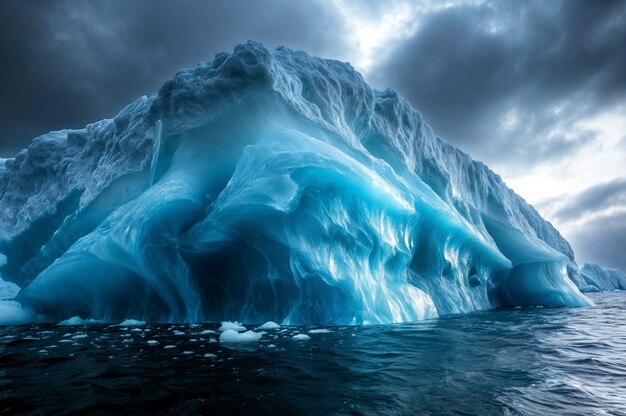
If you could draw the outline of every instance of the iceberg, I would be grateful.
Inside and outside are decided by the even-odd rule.
[[[608,268],[592,263],[585,263],[580,269],[580,274],[586,285],[579,288],[584,292],[611,291],[618,290],[626,290],[626,275],[621,271],[617,269]]]
[[[574,283],[581,280],[571,247],[559,232],[486,166],[436,136],[417,111],[392,90],[373,90],[349,63],[319,58],[283,47],[272,50],[250,40],[193,68],[180,71],[153,95],[141,97],[114,117],[76,130],[55,131],[35,138],[30,146],[4,162],[0,175],[0,253],[7,257],[0,270],[3,278],[20,286],[16,300],[35,313],[57,322],[72,317],[118,322],[131,318],[151,322],[220,322],[225,316],[238,322],[325,325],[399,323],[495,307],[524,305],[579,306],[591,304]]]

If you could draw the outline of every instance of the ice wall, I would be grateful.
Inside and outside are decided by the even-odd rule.
[[[587,285],[580,290],[590,292],[601,291],[626,290],[626,275],[622,272],[620,270],[602,267],[596,264],[586,263],[580,268],[580,274]]]
[[[373,91],[349,64],[315,57],[285,48],[270,51],[257,42],[248,42],[192,69],[182,70],[153,96],[140,98],[113,118],[89,125],[85,129],[54,132],[39,137],[0,170],[0,251],[8,258],[0,273],[22,287],[18,300],[41,315],[57,320],[76,316],[117,321],[127,318],[161,321],[216,321],[226,318],[249,322],[344,324],[406,322],[447,314],[511,305],[579,306],[590,303],[571,281],[579,278],[571,247],[556,230],[488,168],[434,135],[419,113],[393,91]]]

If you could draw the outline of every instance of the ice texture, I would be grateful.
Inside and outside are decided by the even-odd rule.
[[[235,322],[225,321],[221,323],[221,325],[218,330],[221,332],[228,330],[233,330],[237,332],[247,331],[246,330],[246,328],[238,322]]]
[[[238,332],[232,329],[228,329],[220,334],[219,341],[223,343],[229,343],[252,342],[256,342],[262,338],[262,334],[257,332],[252,331]]]
[[[618,269],[606,268],[596,264],[590,263],[585,263],[580,270],[580,274],[587,285],[587,287],[581,287],[581,290],[586,291],[603,291],[626,290],[626,275]]]
[[[144,321],[133,319],[127,319],[118,324],[121,326],[131,327],[146,326],[146,322]]]
[[[20,290],[19,286],[14,283],[4,281],[0,277],[0,301],[8,300],[12,300],[16,297]]]
[[[333,332],[328,329],[321,328],[319,329],[312,329],[308,331],[308,333],[313,334],[325,334]]]
[[[16,300],[49,319],[66,319],[72,316],[118,322],[129,316],[148,321],[181,322],[221,321],[224,317],[258,323],[270,320],[283,324],[369,324],[403,322],[502,306],[526,305],[577,306],[590,304],[572,282],[582,283],[572,249],[559,232],[485,166],[436,136],[414,108],[392,90],[372,90],[348,63],[317,58],[282,46],[272,51],[251,40],[192,69],[181,70],[155,94],[138,99],[115,116],[80,129],[51,132],[39,137],[0,168],[0,251],[6,258],[1,277],[22,287]]]
[[[14,283],[3,280],[0,274],[0,301],[13,300],[16,296],[20,290],[20,287]],[[6,264],[6,256],[0,254],[0,268]],[[2,161],[0,158],[0,166],[2,166]]]
[[[269,322],[266,322],[262,325],[257,328],[257,330],[271,330],[280,329],[280,325],[272,321],[267,321]]]
[[[62,321],[58,323],[58,325],[63,326],[85,325],[100,324],[104,322],[100,320],[90,319],[83,319],[78,316],[75,316],[68,319]]]
[[[0,300],[0,325],[14,325],[30,323],[36,320],[36,317],[30,309],[24,307],[18,302],[10,300]]]

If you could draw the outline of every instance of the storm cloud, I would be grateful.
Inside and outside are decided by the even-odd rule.
[[[55,129],[76,128],[113,115],[142,95],[153,93],[178,70],[212,58],[217,51],[230,51],[236,43],[255,38],[270,47],[283,45],[325,57],[349,60],[378,88],[392,87],[413,104],[441,137],[488,164],[555,225],[573,245],[578,259],[626,269],[626,137],[626,2],[609,0],[526,1],[452,0],[446,2],[397,0],[387,2],[342,0],[295,2],[286,0],[172,1],[61,0],[53,2],[26,0],[3,0],[0,4],[0,90],[0,156],[9,158],[36,136]]]
[[[28,144],[35,136],[57,129],[82,127],[88,123],[115,115],[126,105],[143,95],[153,93],[180,69],[196,65],[199,61],[210,60],[216,52],[232,50],[233,46],[248,39],[256,39],[271,47],[284,44],[320,55],[333,55],[335,50],[348,48],[335,34],[342,30],[342,22],[334,12],[314,2],[298,3],[284,0],[256,1],[239,0],[210,2],[191,0],[157,2],[144,0],[125,2],[110,0],[88,2],[72,0],[49,2],[7,0],[0,2],[0,51],[2,58],[0,85],[0,155],[9,156]]]
[[[626,178],[618,178],[618,179],[592,187],[571,198],[567,203],[563,203],[561,207],[554,212],[554,217],[560,221],[574,221],[580,219],[586,214],[593,213],[605,212],[609,210],[617,210],[621,207],[626,207]]]
[[[572,1],[501,1],[463,2],[427,13],[413,35],[395,47],[388,59],[380,63],[373,75],[377,85],[388,85],[396,89],[421,112],[437,134],[483,161],[505,177],[524,187],[524,196],[570,240],[579,259],[626,269],[626,191],[623,168],[626,164],[626,140],[608,136],[624,135],[626,110],[626,1]]]
[[[626,94],[626,3],[617,1],[596,2],[584,1],[543,2],[494,1],[449,8],[431,14],[414,36],[398,47],[394,54],[378,70],[379,83],[389,85],[402,92],[407,99],[418,108],[440,136],[474,155],[489,162],[501,161],[521,169],[550,160],[564,157],[599,139],[597,132],[576,125],[576,121],[623,102]]]

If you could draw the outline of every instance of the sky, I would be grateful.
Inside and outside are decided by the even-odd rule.
[[[193,66],[250,38],[272,47],[283,45],[323,57],[349,61],[375,88],[393,87],[418,110],[439,136],[487,164],[559,230],[573,246],[579,263],[589,261],[626,270],[626,1],[564,1],[466,0],[462,1],[354,0],[238,0],[220,1],[170,0],[99,1],[67,0],[45,2],[30,0],[1,0],[0,5],[0,157],[10,157],[41,133],[64,128],[77,128],[115,114],[138,97],[151,94],[180,69]]]

